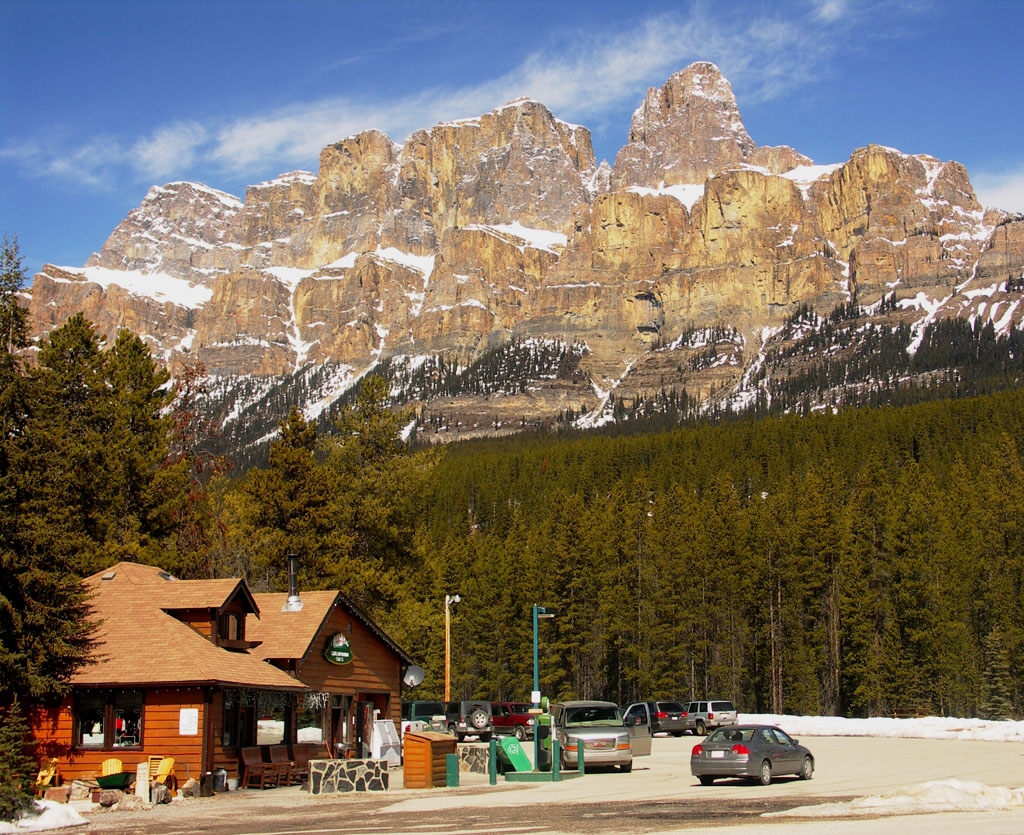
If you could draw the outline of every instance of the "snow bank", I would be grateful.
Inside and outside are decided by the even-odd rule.
[[[16,824],[0,821],[0,833],[17,833],[31,831],[41,831],[81,825],[89,821],[68,804],[62,804],[45,800],[40,800],[35,802],[40,814],[22,819]]]
[[[739,717],[741,722],[778,725],[794,736],[848,736],[886,738],[925,738],[950,740],[1003,741],[1024,742],[1024,722],[942,717],[927,717],[907,719],[895,719],[883,717],[863,719],[847,719],[840,717],[797,716],[768,714],[743,714]]]
[[[1024,788],[1014,789],[956,780],[942,780],[897,789],[874,796],[868,796],[848,801],[798,807],[775,813],[766,813],[762,817],[795,817],[868,816],[949,812],[1009,810],[1024,808]]]

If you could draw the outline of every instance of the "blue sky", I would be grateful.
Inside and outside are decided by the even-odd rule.
[[[597,157],[611,162],[627,139],[631,116],[649,87],[660,87],[672,73],[699,59],[715,62],[732,84],[746,128],[758,145],[788,144],[822,164],[845,161],[854,150],[871,142],[964,163],[984,204],[1024,212],[1023,71],[1024,0],[578,0],[499,2],[379,0],[0,0],[0,231],[17,237],[30,276],[46,262],[79,267],[154,184],[191,179],[242,197],[246,186],[294,169],[316,171],[321,147],[364,129],[377,128],[401,143],[411,131],[448,120],[477,116],[522,95],[544,102],[559,118],[591,128]]]

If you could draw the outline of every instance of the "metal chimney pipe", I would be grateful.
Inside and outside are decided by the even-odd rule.
[[[281,611],[284,612],[299,611],[303,608],[303,604],[299,596],[297,585],[298,555],[294,554],[288,554],[289,568],[289,595]]]

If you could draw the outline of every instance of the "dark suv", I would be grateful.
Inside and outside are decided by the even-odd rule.
[[[442,701],[434,701],[416,700],[414,701],[403,701],[401,707],[401,718],[404,720],[429,722],[433,716],[444,714],[444,707]]]
[[[513,733],[519,742],[532,737],[535,721],[535,717],[530,713],[531,705],[525,703],[509,702],[491,702],[492,720],[495,733],[508,735]]]
[[[446,731],[446,725],[443,718],[444,712],[444,704],[440,701],[415,700],[411,701],[403,701],[401,705],[401,730],[403,737],[412,722],[422,722],[424,729]]]
[[[652,700],[630,704],[624,712],[627,725],[632,724],[649,724],[649,732],[653,735],[657,733],[667,733],[676,737],[681,737],[686,730],[695,733],[695,720],[687,714],[682,704],[673,700]]]
[[[463,741],[467,735],[476,735],[482,743],[490,740],[494,730],[492,719],[491,704],[489,700],[463,700],[459,701],[448,702],[445,707],[445,714],[448,733],[457,737],[458,741]]]

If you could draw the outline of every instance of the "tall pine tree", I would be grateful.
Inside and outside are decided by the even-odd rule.
[[[0,439],[0,705],[10,705],[16,698],[27,704],[51,699],[67,691],[72,673],[87,660],[91,649],[87,604],[79,581],[83,542],[76,510],[67,504],[68,493],[54,486],[75,481],[74,462],[52,454],[47,442],[57,416],[46,413],[48,404],[40,394],[38,382],[23,370],[19,352],[28,345],[27,326],[17,296],[24,278],[16,242],[5,239],[0,257],[0,319],[4,336],[0,349],[0,416],[4,431]]]

